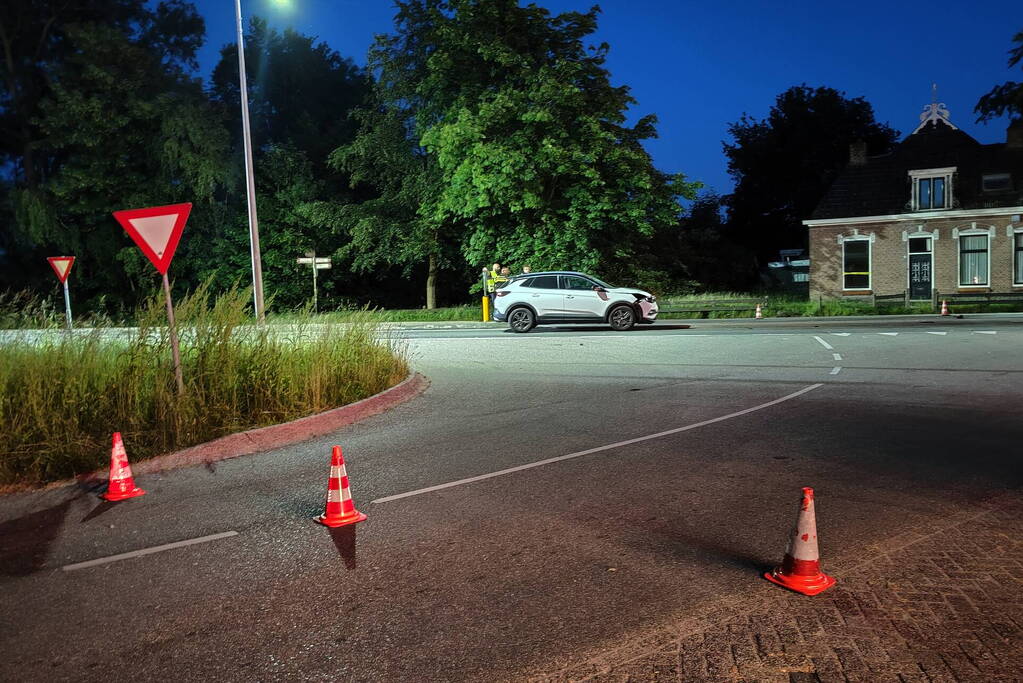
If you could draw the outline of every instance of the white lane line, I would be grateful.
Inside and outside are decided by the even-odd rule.
[[[68,565],[61,567],[65,571],[72,571],[101,565],[122,560],[156,553],[168,550],[221,539],[238,535],[238,531],[229,531],[220,533],[143,549]]]
[[[834,336],[836,336],[845,337],[850,336],[850,333],[830,333]]]
[[[838,367],[833,367],[833,368],[830,372],[831,375],[836,375],[840,372],[842,368],[840,366]]]
[[[877,334],[880,334],[878,335],[891,336],[896,336],[900,333],[894,332],[882,332]]]
[[[564,455],[493,472],[381,498],[371,501],[374,504],[388,502],[501,476],[550,464],[667,436],[687,431],[762,410],[795,398],[823,386],[823,383],[817,383],[777,399],[733,413],[677,428]]]
[[[838,353],[833,353],[833,359],[836,361],[841,361],[842,359],[841,355]]]
[[[819,336],[814,336],[815,341],[816,340],[827,349],[832,351],[834,347],[833,347]]]
[[[998,333],[995,331],[974,331],[975,334],[986,334],[993,335]]]
[[[928,331],[925,333],[933,335],[939,335],[943,336],[947,335],[947,332],[943,331]]]

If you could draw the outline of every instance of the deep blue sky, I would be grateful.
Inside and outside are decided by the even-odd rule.
[[[629,86],[638,103],[630,111],[632,118],[654,112],[659,117],[659,138],[647,144],[657,166],[666,172],[682,172],[724,194],[732,189],[720,143],[728,138],[726,128],[745,112],[763,118],[777,95],[792,85],[830,86],[851,97],[862,96],[874,106],[876,118],[907,135],[917,126],[919,114],[931,98],[931,82],[937,82],[939,99],[948,105],[953,123],[983,143],[1004,142],[1006,121],[977,125],[972,111],[978,99],[994,85],[1023,78],[1023,71],[1006,67],[1012,36],[1023,28],[1023,6],[1016,0],[904,2],[900,0],[844,2],[693,2],[686,0],[543,0],[536,3],[556,13],[601,5],[602,13],[594,42],[606,41],[612,46],[607,64],[614,84]],[[363,65],[374,34],[392,32],[394,9],[390,0],[291,0],[291,11],[276,10],[271,0],[242,0],[243,18],[259,13],[277,27],[290,27],[328,43],[333,49]],[[219,48],[236,40],[233,0],[194,0],[207,22],[207,43],[199,54],[204,74],[219,60]]]

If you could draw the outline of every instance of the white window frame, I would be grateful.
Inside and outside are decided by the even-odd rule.
[[[1010,224],[1007,228],[1007,233],[1010,238],[1010,265],[1012,269],[1013,287],[1023,287],[1023,281],[1017,281],[1016,276],[1017,271],[1016,256],[1016,242],[1017,236],[1023,234],[1023,225],[1014,225]],[[1023,252],[1020,252],[1020,258],[1023,259]]]
[[[953,206],[953,177],[958,167],[944,167],[937,168],[912,170],[908,172],[911,183],[911,206],[913,211],[943,211],[949,209]],[[945,205],[939,208],[931,207],[920,208],[919,203],[919,179],[943,178],[945,189]]]
[[[858,233],[851,236],[840,236],[842,247],[842,262],[841,281],[840,283],[842,291],[871,291],[873,271],[872,266],[872,245],[874,241],[874,234],[866,235],[859,235]],[[868,269],[867,274],[867,287],[855,288],[846,287],[845,277],[846,273],[845,244],[848,242],[862,242],[867,242]]]
[[[960,237],[979,236],[984,235],[987,239],[987,263],[986,282],[982,283],[963,283],[960,278],[961,276],[961,262],[962,258],[961,243],[958,244],[956,249],[957,259],[957,275],[956,279],[958,288],[969,288],[978,287],[991,288],[991,250],[994,233],[994,227],[982,228],[977,228],[974,222],[971,228],[963,230],[953,229],[953,239],[958,242]]]

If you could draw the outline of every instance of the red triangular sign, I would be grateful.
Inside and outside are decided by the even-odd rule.
[[[65,282],[75,259],[73,256],[59,256],[57,257],[48,257],[47,259],[61,283]]]
[[[191,203],[178,204],[140,209],[117,211],[113,215],[141,250],[161,274],[166,274],[177,247],[191,208]]]

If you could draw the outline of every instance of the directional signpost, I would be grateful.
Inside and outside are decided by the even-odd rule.
[[[296,263],[301,264],[310,265],[312,270],[313,294],[314,312],[318,312],[317,289],[317,271],[323,269],[331,269],[331,259],[328,257],[316,257],[314,251],[306,252],[306,256],[297,258]]]
[[[162,275],[165,295],[176,382],[179,395],[184,395],[184,388],[178,339],[176,330],[169,282],[167,273],[191,209],[191,202],[173,205],[118,211],[113,213],[115,218]]]
[[[76,257],[70,256],[47,257],[47,259],[63,286],[68,331],[72,329],[72,317],[70,304],[69,291],[67,279],[71,268]]]

